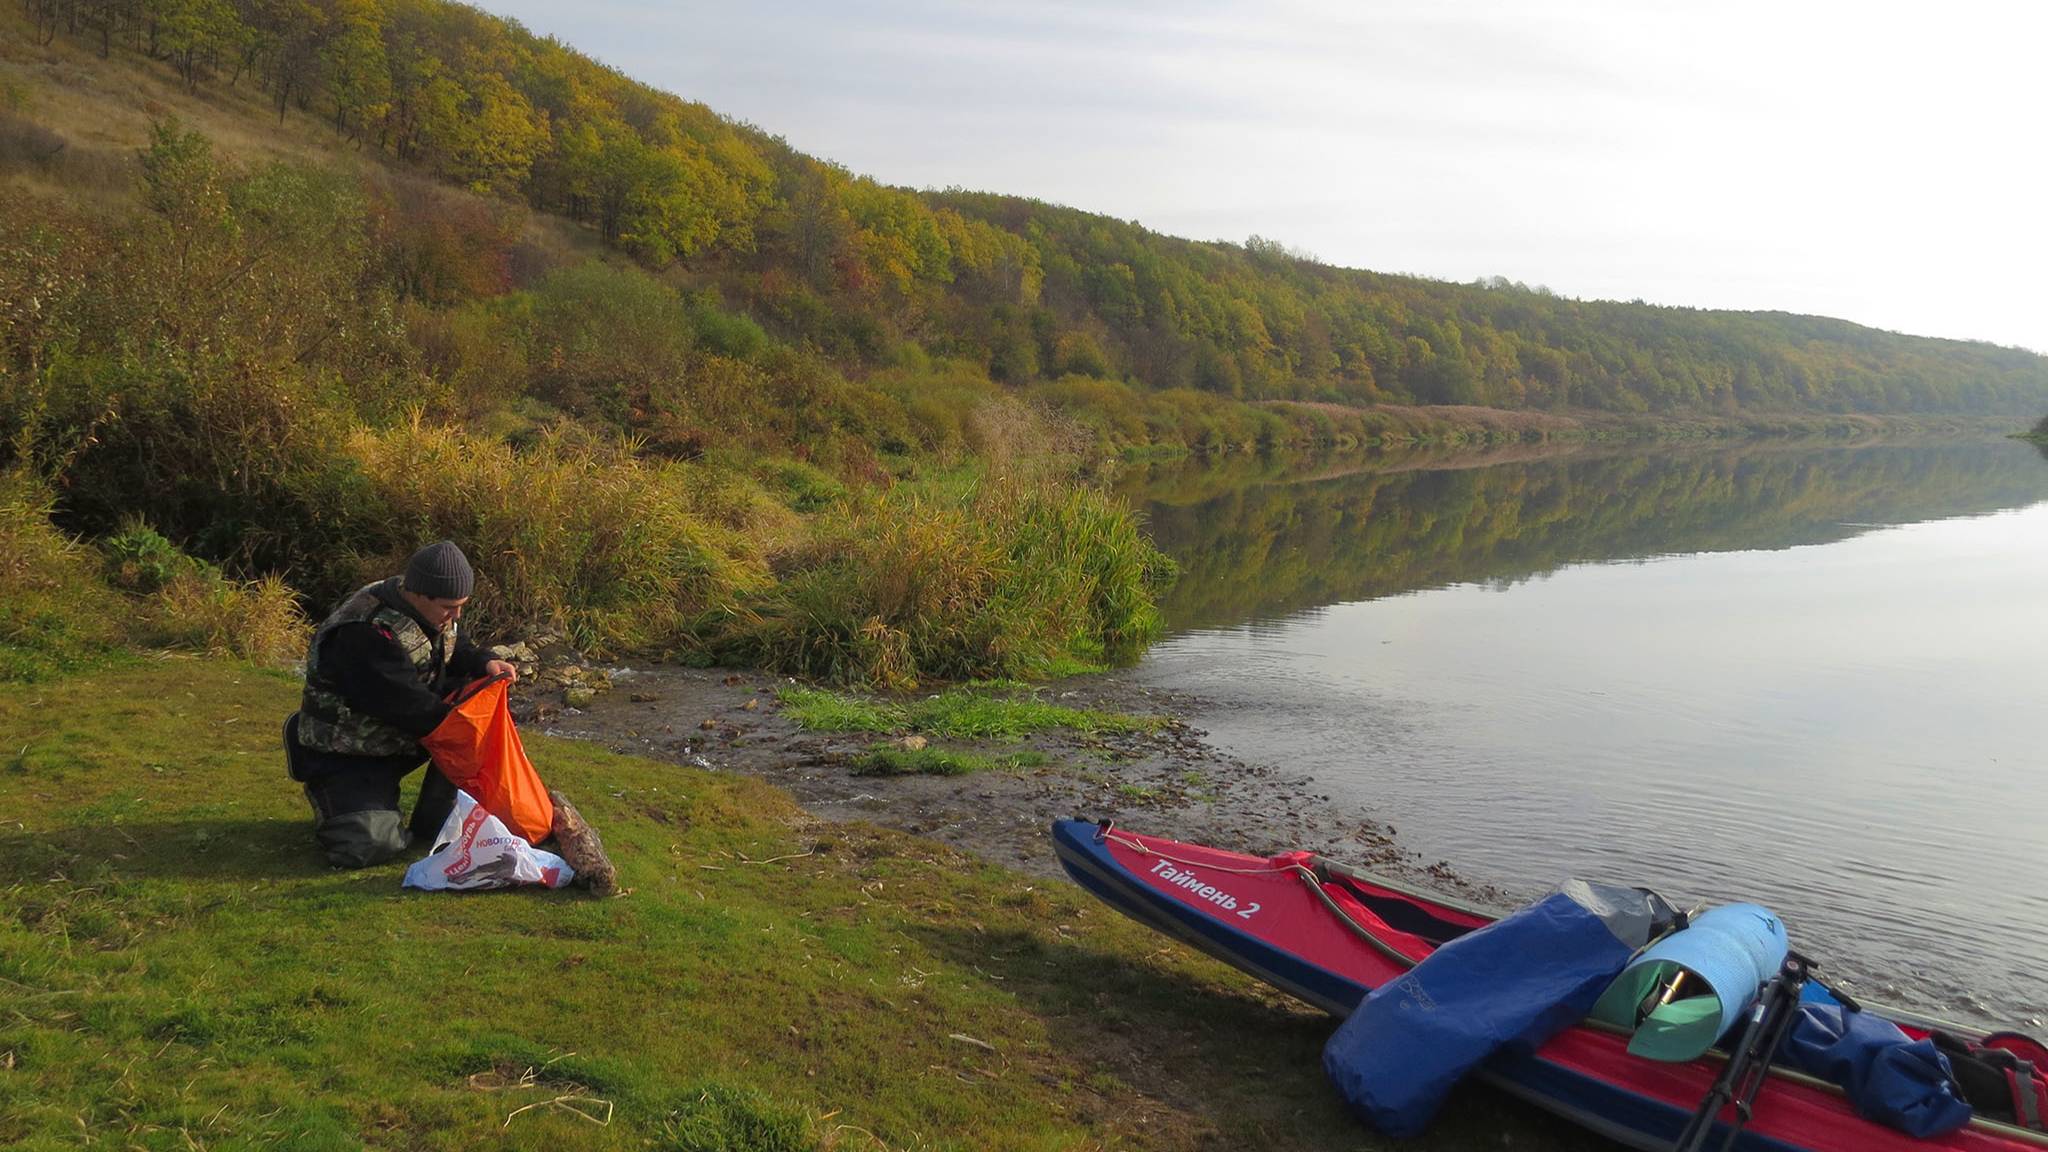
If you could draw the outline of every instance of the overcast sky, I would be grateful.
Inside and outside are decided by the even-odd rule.
[[[1273,238],[1334,264],[1460,280],[1497,274],[1578,297],[1824,314],[1903,332],[1987,340],[2048,351],[2048,99],[2048,3],[1587,0],[1102,0],[688,3],[675,0],[485,0],[482,5],[652,84],[779,135],[801,150],[894,185],[977,189],[1043,198],[1195,239]]]

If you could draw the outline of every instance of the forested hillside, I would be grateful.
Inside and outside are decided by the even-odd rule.
[[[278,116],[314,116],[361,149],[491,198],[569,217],[678,286],[708,290],[777,337],[820,350],[843,370],[861,374],[947,358],[1073,409],[1141,415],[1151,402],[1138,393],[1191,389],[1227,397],[1641,413],[2037,413],[2048,404],[2048,360],[2017,349],[1895,335],[1829,319],[1568,300],[1505,282],[1460,285],[1332,268],[1255,237],[1243,244],[1186,242],[1082,211],[992,194],[896,190],[791,150],[779,138],[628,78],[513,23],[444,0],[27,0],[34,33],[162,62],[192,90],[261,89]],[[477,207],[444,207],[444,219],[418,223],[471,258],[409,286],[415,294],[444,304],[518,278]]]
[[[564,222],[382,162],[334,137],[332,123],[284,111],[249,83],[190,90],[210,55],[153,60],[90,39],[95,13],[78,7],[78,39],[11,4],[0,12],[0,682],[46,679],[120,659],[134,646],[215,649],[282,663],[304,656],[305,626],[350,589],[393,572],[421,541],[452,537],[478,562],[473,621],[482,637],[562,636],[584,651],[732,661],[841,680],[905,685],[929,677],[1036,676],[1133,658],[1159,629],[1154,597],[1170,571],[1127,509],[1080,478],[1095,442],[1083,427],[1010,397],[973,368],[941,361],[856,380],[800,341],[776,339],[709,290],[641,269]]]

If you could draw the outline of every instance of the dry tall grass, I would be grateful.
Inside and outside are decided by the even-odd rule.
[[[49,518],[56,501],[46,485],[21,467],[0,470],[0,682],[41,680],[93,663],[115,649],[120,643],[124,604],[100,579],[96,554],[53,527]]]
[[[287,667],[305,656],[311,629],[294,591],[277,575],[246,583],[223,578],[217,573],[193,573],[180,576],[164,586],[147,606],[138,637],[151,645],[189,649],[214,654],[230,654],[261,664]]]
[[[360,580],[397,572],[411,548],[446,537],[461,544],[478,568],[477,615],[483,628],[555,628],[596,653],[687,646],[704,626],[768,581],[767,565],[755,540],[700,508],[689,465],[636,459],[627,449],[555,431],[527,451],[476,439],[454,429],[416,423],[391,429],[358,429],[347,450],[368,477],[387,518],[382,539],[367,539],[349,562]]]
[[[310,629],[295,591],[275,574],[247,582],[230,579],[213,565],[188,555],[138,517],[129,517],[119,530],[98,542],[108,583],[129,595],[129,638],[147,646],[179,648],[234,656],[272,666],[289,665],[304,657]]]

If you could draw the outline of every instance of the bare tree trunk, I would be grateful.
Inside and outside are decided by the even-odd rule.
[[[27,0],[26,6],[34,24],[34,34],[38,46],[47,46],[53,42],[58,30],[58,14],[56,0]]]

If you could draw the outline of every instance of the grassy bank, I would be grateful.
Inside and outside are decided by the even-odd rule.
[[[306,810],[277,763],[276,722],[297,700],[292,679],[225,659],[161,658],[7,693],[0,707],[0,1144],[25,1148],[606,1148],[729,1149],[1374,1148],[1323,1086],[1316,1056],[1330,1025],[1227,970],[1125,922],[1068,888],[997,871],[930,843],[861,826],[820,825],[768,786],[533,737],[529,751],[602,827],[632,891],[608,902],[571,894],[426,895],[400,892],[398,865],[353,874],[326,871],[309,842]],[[1420,1150],[1574,1145],[1571,1135],[1488,1093],[1462,1096]]]
[[[850,771],[856,776],[967,775],[979,772],[1017,772],[1046,767],[1051,759],[1038,749],[1006,747],[1026,737],[1058,728],[1085,735],[1148,733],[1164,725],[1164,718],[1067,707],[1043,700],[1032,686],[1002,681],[959,685],[918,699],[888,698],[792,685],[776,693],[783,714],[803,728],[820,731],[900,736],[901,740],[874,743],[851,760]],[[933,739],[952,742],[957,746],[930,745]]]
[[[1149,731],[1161,725],[1160,718],[1067,707],[1042,700],[1030,686],[1007,682],[986,682],[956,686],[921,699],[902,700],[792,686],[777,693],[785,714],[805,728],[841,732],[908,733],[945,739],[1013,739],[1057,727],[1088,733]]]

